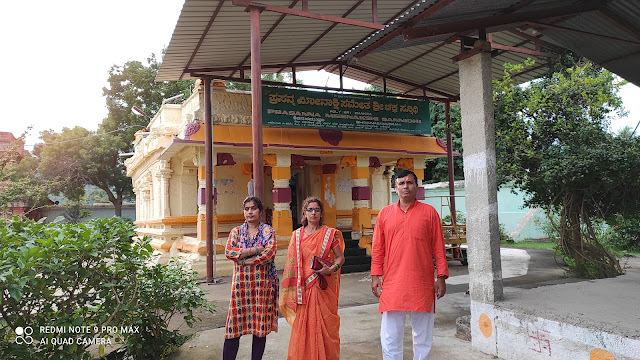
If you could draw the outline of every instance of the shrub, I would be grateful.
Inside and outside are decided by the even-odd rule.
[[[136,235],[132,223],[120,218],[96,219],[80,224],[46,224],[30,221],[20,221],[17,217],[10,221],[0,222],[0,288],[2,295],[0,306],[0,359],[88,359],[92,356],[86,351],[90,345],[101,342],[110,343],[117,338],[129,346],[142,342],[138,347],[145,349],[145,342],[151,340],[139,337],[147,328],[141,326],[139,332],[122,332],[126,328],[138,326],[143,317],[156,313],[186,311],[185,320],[193,321],[192,307],[204,304],[203,293],[194,290],[195,282],[186,270],[179,269],[175,264],[165,267],[158,265],[148,267],[153,252],[146,238],[138,241],[131,240]],[[174,297],[169,298],[160,287],[167,286],[163,276],[171,277]],[[157,358],[163,350],[150,345],[146,357]],[[19,337],[15,330],[19,327],[30,328],[33,332]],[[30,345],[21,344],[27,335],[34,341]],[[167,326],[156,322],[149,327]]]
[[[610,229],[607,234],[605,242],[606,244],[615,250],[624,251],[640,252],[640,215],[625,217],[617,213],[608,223]]]
[[[458,225],[462,225],[466,224],[466,219],[465,214],[459,211],[456,211],[456,224]],[[451,215],[446,215],[448,216],[443,217],[441,221],[442,225],[451,225]]]

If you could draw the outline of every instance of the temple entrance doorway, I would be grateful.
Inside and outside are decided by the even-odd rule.
[[[300,221],[302,212],[301,206],[304,199],[303,189],[304,179],[305,178],[303,169],[291,169],[291,178],[289,182],[290,187],[291,191],[291,209],[293,229],[298,229],[301,225]]]

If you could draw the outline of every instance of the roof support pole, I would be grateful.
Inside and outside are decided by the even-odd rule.
[[[374,23],[378,23],[378,13],[377,4],[377,0],[372,0],[372,22]]]
[[[452,144],[452,138],[450,124],[450,102],[447,100],[444,104],[445,110],[446,130],[447,148],[448,170],[448,178],[449,186],[450,202],[449,206],[451,214],[451,222],[454,227],[456,224],[456,211],[455,196],[454,173],[453,155]]]
[[[212,114],[212,78],[208,76],[203,77],[204,89],[204,112],[205,134],[205,177],[206,185],[205,192],[206,202],[205,200],[206,212],[205,216],[206,222],[206,268],[207,274],[206,282],[210,283],[214,282],[214,265],[213,226],[214,198],[213,193],[213,163]]]
[[[344,89],[343,84],[343,69],[342,64],[339,64],[339,71],[340,75],[339,77],[340,87],[339,85],[341,91],[342,90]]]
[[[250,6],[249,10],[250,14],[251,54],[251,85],[252,107],[252,131],[253,163],[254,195],[264,201],[264,176],[263,153],[262,120],[261,57],[260,15],[262,11],[261,7]]]
[[[496,170],[495,132],[491,77],[492,61],[489,43],[477,40],[474,49],[466,53],[476,53],[459,61],[460,98],[465,184],[465,198],[467,214],[466,230],[468,246],[469,278],[469,288],[471,299],[471,324],[479,324],[484,317],[493,315],[490,310],[495,303],[503,298],[503,287],[500,252]],[[497,355],[497,337],[494,325],[489,325],[492,329],[492,335],[485,337],[479,326],[472,327],[472,347],[489,354]]]

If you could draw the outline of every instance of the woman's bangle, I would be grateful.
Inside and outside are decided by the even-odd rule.
[[[332,272],[337,272],[340,268],[340,264],[336,262],[337,263],[332,264],[335,265],[335,270]]]
[[[255,250],[255,254],[253,255],[257,255],[258,254],[258,250],[256,245],[254,248]]]
[[[245,259],[242,259],[240,263],[242,265],[240,266],[245,266]]]

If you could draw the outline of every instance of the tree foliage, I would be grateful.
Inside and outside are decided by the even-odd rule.
[[[25,133],[0,152],[0,214],[4,214],[8,209],[11,204],[22,204],[26,209],[25,214],[30,217],[30,211],[40,208],[48,200],[47,196],[53,184],[47,182],[39,174],[40,161],[28,152],[23,150]]]
[[[460,152],[460,156],[453,156],[454,172],[454,180],[460,180],[464,179],[463,168],[462,145],[462,135],[460,105],[455,105],[450,107],[450,128],[452,139],[452,150]],[[430,109],[432,125],[432,136],[442,140],[446,143],[447,136],[446,133],[446,127],[445,108],[443,104],[430,103]],[[448,181],[448,160],[445,156],[440,158],[427,159],[425,166],[426,172],[431,175],[429,180],[426,176],[427,183],[443,182]]]
[[[0,221],[0,351],[0,359],[91,359],[88,349],[89,345],[101,339],[108,344],[122,341],[127,354],[137,359],[164,359],[168,350],[184,339],[178,332],[168,330],[168,319],[179,313],[189,327],[197,320],[192,311],[203,306],[205,310],[212,310],[197,283],[195,271],[185,269],[178,263],[149,265],[154,256],[148,238],[133,240],[136,235],[133,224],[126,220],[116,217],[109,219],[93,219],[83,224],[66,224],[11,220]],[[30,327],[33,331],[29,335],[33,341],[29,346],[15,341],[17,327]],[[61,341],[70,338],[75,341],[61,345]],[[63,330],[40,331],[46,327]],[[84,330],[70,332],[71,328]]]
[[[41,159],[40,171],[45,178],[58,184],[53,191],[62,194],[73,202],[78,202],[85,194],[85,185],[90,184],[99,188],[105,192],[110,202],[114,204],[116,216],[121,216],[121,208],[124,200],[132,197],[132,189],[131,180],[127,177],[122,159],[118,156],[122,148],[127,146],[124,135],[115,133],[96,133],[81,127],[77,126],[72,129],[64,128],[60,134],[50,130],[42,133],[43,144],[36,145],[33,153]]]
[[[155,54],[151,54],[146,60],[146,65],[139,61],[129,61],[122,65],[113,65],[109,71],[108,86],[103,88],[103,92],[108,110],[108,116],[103,121],[100,127],[101,132],[121,130],[118,134],[124,139],[125,145],[120,149],[124,152],[129,152],[133,149],[132,144],[135,132],[148,126],[150,119],[160,108],[164,99],[178,95],[183,93],[185,99],[189,97],[194,84],[194,80],[156,82],[155,79],[158,73],[160,66],[156,59]],[[134,105],[146,113],[149,118],[131,113]]]
[[[123,202],[133,197],[131,179],[127,177],[123,159],[120,154],[133,152],[134,133],[147,127],[151,116],[159,110],[164,99],[183,93],[188,97],[194,81],[164,82],[154,82],[160,67],[153,53],[144,65],[141,61],[128,61],[123,66],[115,65],[109,70],[108,86],[103,88],[109,113],[95,133],[77,125],[74,129],[65,128],[58,133],[51,130],[42,132],[41,137],[44,143],[35,147],[34,152],[41,162],[40,171],[46,181],[55,184],[53,191],[62,194],[73,202],[78,202],[84,195],[85,185],[93,185],[105,192],[107,199],[115,206],[115,215],[120,216]],[[131,112],[133,105],[141,109],[150,117],[140,117]]]
[[[616,258],[599,243],[593,224],[598,219],[609,219],[617,214],[636,213],[640,210],[640,144],[639,140],[614,136],[608,132],[609,118],[614,113],[623,111],[621,98],[616,94],[624,82],[617,82],[613,73],[582,60],[570,65],[555,64],[554,71],[525,87],[515,86],[510,75],[533,63],[505,66],[504,79],[494,82],[494,93],[498,166],[499,175],[511,178],[517,186],[529,195],[527,206],[539,206],[560,215],[554,223],[560,235],[560,246],[566,261],[579,275],[596,278],[616,276],[622,272]]]

